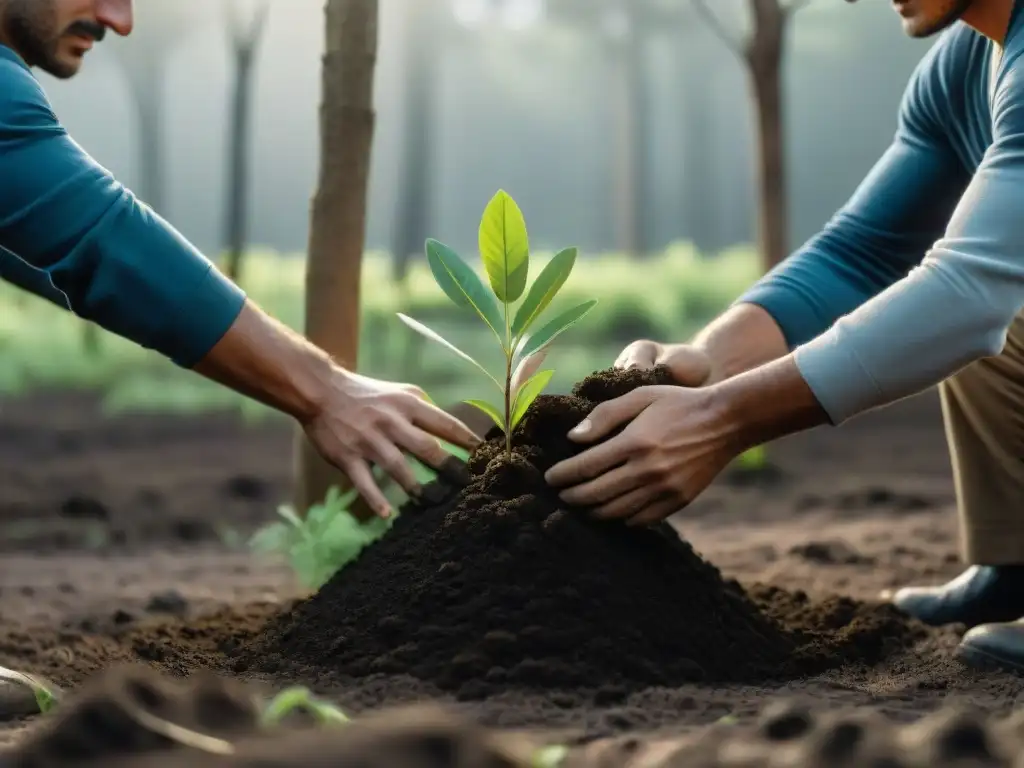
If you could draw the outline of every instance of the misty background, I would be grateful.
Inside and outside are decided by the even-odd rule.
[[[632,38],[639,71],[632,102],[623,100],[616,78],[616,20],[564,11],[556,19],[535,17],[529,0],[507,18],[479,18],[473,0],[381,0],[380,52],[375,83],[376,110],[367,248],[388,250],[395,241],[402,192],[411,185],[406,153],[416,148],[421,167],[414,207],[426,234],[471,250],[483,204],[500,186],[522,205],[535,247],[552,248],[572,243],[591,253],[621,248],[616,228],[616,136],[621,114],[642,105],[638,122],[642,248],[653,251],[684,239],[707,253],[754,240],[755,214],[753,107],[744,67],[698,15],[685,12],[690,0],[671,0],[681,10],[678,23],[639,23]],[[169,0],[138,0],[136,31],[127,41],[111,36],[90,53],[81,74],[66,82],[39,74],[59,117],[82,146],[211,256],[223,248],[232,60],[222,3],[177,0],[174,22],[165,18]],[[887,1],[814,0],[793,18],[784,72],[792,247],[813,233],[849,195],[892,137],[900,95],[915,64],[933,41],[908,40]],[[250,243],[288,253],[306,249],[310,197],[316,182],[323,0],[273,1],[255,61],[248,233]],[[159,189],[146,188],[140,112],[133,92],[160,105],[160,122]],[[725,26],[740,35],[747,24],[744,0],[712,0]],[[414,51],[425,52],[424,64],[414,64]]]

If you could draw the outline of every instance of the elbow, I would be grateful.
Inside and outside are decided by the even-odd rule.
[[[971,361],[984,358],[997,356],[1001,354],[1005,347],[1009,330],[1016,314],[1008,315],[1002,312],[988,311],[979,317],[975,332],[972,336],[973,343],[970,350]]]

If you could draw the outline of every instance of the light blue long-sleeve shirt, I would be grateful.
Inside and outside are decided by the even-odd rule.
[[[20,57],[11,49],[0,45],[0,277],[48,299],[117,334],[159,352],[185,368],[199,362],[231,326],[244,305],[245,294],[226,278],[175,229],[139,200],[72,140],[55,115],[41,86]]]
[[[916,68],[903,98],[894,141],[851,198],[822,231],[738,299],[764,307],[780,325],[802,374],[833,423],[838,424],[861,412],[925,390],[975,360],[1002,352],[1010,323],[1024,305],[1024,14],[1017,0],[1000,59],[993,61],[996,45],[960,21],[944,33]]]

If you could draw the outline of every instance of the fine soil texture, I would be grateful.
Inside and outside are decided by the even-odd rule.
[[[808,607],[799,596],[765,590],[761,604],[707,562],[667,524],[642,529],[594,519],[586,510],[564,508],[543,477],[545,469],[579,451],[565,434],[598,404],[644,385],[671,383],[667,371],[604,372],[580,383],[570,396],[540,396],[516,432],[510,461],[500,431],[470,459],[470,483],[444,502],[407,507],[390,533],[294,611],[274,621],[250,655],[257,670],[289,673],[325,684],[359,687],[361,679],[382,675],[408,675],[468,700],[488,698],[511,689],[555,692],[578,706],[594,698],[611,702],[652,686],[672,687],[688,683],[750,683],[801,677],[852,661],[873,662],[924,635],[889,607],[846,606],[845,615],[836,622],[832,602]]]
[[[527,419],[522,436],[547,430],[530,451],[520,438],[512,467],[488,459],[489,446],[471,463],[469,487],[405,511],[392,531],[311,600],[283,560],[252,556],[243,542],[288,499],[294,431],[284,420],[250,426],[229,415],[105,415],[92,396],[55,391],[0,404],[0,664],[43,675],[71,691],[113,665],[129,663],[178,679],[209,670],[266,690],[294,683],[311,685],[352,713],[371,716],[385,707],[423,702],[447,708],[390,713],[345,737],[364,745],[361,759],[323,742],[324,762],[282,737],[283,753],[247,733],[240,753],[268,757],[261,765],[371,765],[364,744],[383,744],[400,732],[435,756],[492,738],[477,725],[497,726],[503,734],[575,743],[569,765],[821,765],[820,745],[896,740],[977,744],[976,720],[954,727],[948,704],[960,703],[994,715],[1012,714],[1024,689],[1021,677],[997,670],[971,671],[950,658],[963,627],[922,630],[878,603],[880,589],[945,581],[961,571],[951,477],[936,397],[932,392],[834,428],[819,429],[770,445],[770,465],[753,470],[729,469],[685,512],[655,531],[633,531],[588,520],[585,510],[562,509],[536,481],[541,468],[572,450],[563,433],[589,405],[611,394],[600,377],[576,399],[538,401],[536,414],[561,401],[560,424]],[[815,716],[768,761],[764,707],[795,697],[808,704]],[[25,745],[64,719],[0,717],[0,745]],[[920,751],[878,765],[946,765]],[[253,765],[207,754],[191,752],[190,765]],[[885,719],[884,726],[849,726],[871,715]],[[943,719],[902,727],[940,709]],[[162,751],[144,765],[175,764]],[[0,711],[13,715],[0,683]],[[985,744],[999,730],[986,723]],[[1011,764],[1002,755],[982,764]]]
[[[0,756],[3,768],[64,768],[70,766],[129,768],[323,768],[535,768],[545,742],[526,735],[487,729],[446,707],[434,705],[389,708],[347,724],[317,728],[306,713],[294,713],[286,722],[270,726],[261,723],[261,710],[267,700],[253,688],[200,672],[184,685],[135,665],[111,669],[90,681],[48,721],[14,750]],[[821,768],[862,766],[868,768],[1017,768],[1024,757],[1024,715],[990,718],[968,709],[947,707],[910,725],[899,724],[865,709],[816,713],[805,703],[778,701],[767,706],[755,722],[741,726],[719,724],[690,737],[647,739],[632,736],[592,741],[562,754],[561,768],[593,768],[631,766],[651,768]]]

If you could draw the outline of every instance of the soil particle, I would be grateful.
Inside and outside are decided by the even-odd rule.
[[[874,659],[913,640],[916,630],[893,610],[838,599],[815,605],[802,595],[764,589],[757,598],[725,579],[667,524],[640,530],[592,519],[585,510],[565,509],[543,479],[545,469],[580,450],[565,435],[599,403],[645,385],[671,383],[667,369],[606,371],[582,381],[569,396],[540,396],[515,432],[511,461],[505,456],[503,438],[495,429],[468,462],[469,484],[445,504],[408,506],[387,537],[367,549],[314,596],[273,622],[246,655],[254,670],[291,670],[301,677],[335,685],[379,674],[412,676],[464,699],[486,698],[508,689],[569,692],[572,697],[620,697],[649,686],[757,681],[802,676],[855,659]]]

